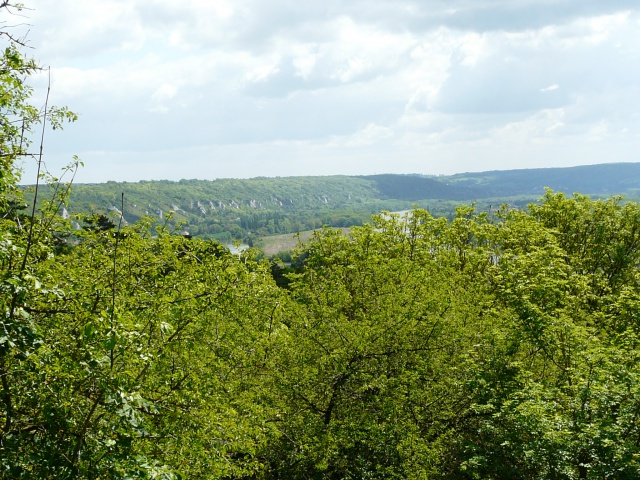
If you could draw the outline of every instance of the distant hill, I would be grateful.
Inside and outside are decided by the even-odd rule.
[[[530,169],[465,173],[447,176],[408,175],[390,174],[362,176],[322,176],[203,180],[116,182],[74,185],[66,214],[83,213],[115,215],[120,211],[121,192],[125,195],[124,217],[127,222],[134,222],[145,216],[155,217],[160,224],[169,215],[169,224],[195,235],[227,242],[237,239],[248,241],[262,236],[297,232],[326,226],[347,227],[368,221],[371,215],[382,210],[400,210],[418,206],[429,209],[434,215],[451,215],[456,205],[476,201],[480,207],[490,204],[507,203],[523,206],[541,196],[545,187],[571,194],[575,192],[598,196],[621,194],[636,198],[640,192],[640,163],[619,163],[565,168]]]
[[[458,200],[467,200],[483,195],[483,190],[478,188],[477,182],[469,182],[465,181],[458,184],[451,182],[443,181],[439,181],[431,177],[427,177],[419,175],[409,175],[384,174],[368,176],[357,177],[370,181],[379,194],[382,199],[394,199],[416,201],[427,199]]]
[[[476,173],[464,173],[443,177],[437,177],[438,181],[459,189],[467,189],[474,192],[475,198],[504,197],[519,195],[543,195],[545,187],[571,194],[577,192],[590,195],[612,195],[617,194],[636,195],[640,188],[640,163],[613,163],[595,165],[560,168],[528,169],[484,172]]]

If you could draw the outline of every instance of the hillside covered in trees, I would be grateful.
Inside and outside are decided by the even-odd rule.
[[[251,242],[260,237],[315,229],[323,226],[348,227],[368,222],[371,215],[383,211],[403,210],[418,206],[426,209],[435,216],[454,216],[456,206],[474,201],[482,209],[506,203],[521,207],[543,195],[545,187],[570,194],[577,192],[599,196],[622,194],[635,198],[640,190],[640,164],[607,164],[568,168],[534,169],[461,174],[449,176],[395,175],[257,178],[252,179],[184,180],[178,182],[158,181],[73,185],[65,213],[88,213],[110,216],[114,223],[122,209],[126,222],[133,223],[148,215],[162,223],[166,215],[172,216],[169,224],[175,226],[182,221],[181,230],[188,231],[190,235],[230,243],[235,239]]]

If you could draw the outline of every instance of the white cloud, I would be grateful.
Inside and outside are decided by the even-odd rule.
[[[52,157],[84,152],[104,160],[108,168],[86,157],[85,178],[104,176],[105,168],[130,179],[134,171],[142,178],[151,170],[140,159],[164,158],[163,175],[177,177],[192,171],[216,171],[282,175],[289,172],[358,173],[357,169],[438,173],[445,168],[464,168],[465,158],[475,169],[513,167],[513,157],[531,163],[537,153],[540,162],[572,162],[571,148],[593,161],[600,150],[583,151],[587,142],[611,146],[602,161],[623,160],[640,127],[636,106],[640,100],[640,13],[635,0],[522,0],[424,0],[330,0],[310,3],[287,0],[187,0],[178,3],[165,0],[32,0],[32,40],[37,56],[52,66],[52,94],[57,104],[67,104],[81,114],[80,122],[48,141]],[[43,75],[33,82],[41,98],[46,79]],[[172,157],[181,168],[169,169]]]
[[[328,145],[332,147],[347,148],[369,147],[378,144],[378,145],[393,136],[393,129],[372,123],[371,123],[352,134],[340,136],[332,136],[329,140]]]
[[[491,129],[489,136],[494,143],[520,143],[541,142],[557,135],[565,124],[564,121],[565,112],[563,108],[542,110],[524,118],[516,121],[507,123]]]

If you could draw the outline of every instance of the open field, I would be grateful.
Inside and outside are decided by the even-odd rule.
[[[294,234],[285,234],[263,237],[256,243],[256,247],[263,251],[266,256],[272,256],[282,252],[287,252],[292,250],[302,244],[308,242],[315,230],[310,230]],[[341,228],[344,234],[348,232],[350,228]]]

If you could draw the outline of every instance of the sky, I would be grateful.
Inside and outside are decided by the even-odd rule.
[[[85,163],[74,181],[81,182],[238,178],[310,175],[397,173],[441,174],[519,168],[558,167],[611,162],[635,162],[640,148],[640,1],[631,0],[184,0],[24,0],[32,56],[51,71],[51,103],[69,106],[80,118],[61,132],[47,132],[44,148],[46,166],[54,173],[77,156]],[[43,103],[47,85],[46,73],[33,78],[35,101]],[[26,165],[24,181],[32,174],[32,165]]]

